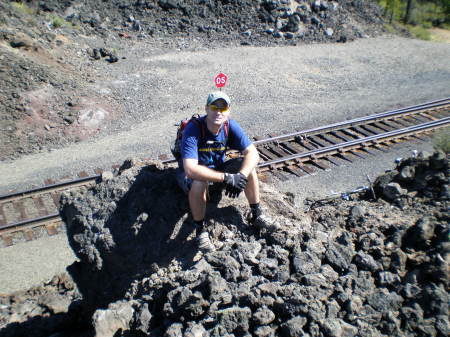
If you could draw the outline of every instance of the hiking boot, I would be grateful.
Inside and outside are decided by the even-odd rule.
[[[203,231],[198,235],[197,235],[196,239],[198,247],[199,250],[205,253],[214,251],[215,249],[214,245],[212,244],[210,240],[209,234],[207,231]]]
[[[260,230],[274,231],[280,228],[280,225],[272,218],[264,214],[260,214],[260,215],[255,218],[256,219],[251,219],[250,223]]]

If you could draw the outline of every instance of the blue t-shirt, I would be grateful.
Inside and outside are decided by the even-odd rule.
[[[241,152],[247,148],[252,143],[237,122],[232,119],[228,119],[228,142],[223,125],[217,135],[212,134],[208,129],[205,121],[206,116],[202,116],[200,119],[204,132],[204,137],[202,137],[202,132],[198,123],[190,122],[183,131],[183,136],[181,146],[181,159],[197,159],[199,164],[214,169],[225,161],[225,151],[227,147]],[[182,160],[179,167],[183,169]]]

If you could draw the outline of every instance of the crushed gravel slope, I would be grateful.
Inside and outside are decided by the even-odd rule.
[[[135,45],[120,51],[127,59],[113,65],[98,63],[109,75],[109,79],[92,83],[91,91],[110,92],[123,107],[123,116],[113,122],[103,122],[101,135],[94,140],[81,142],[58,150],[26,156],[18,160],[0,163],[0,193],[42,184],[43,180],[50,177],[55,179],[81,171],[101,167],[106,168],[130,156],[153,157],[163,153],[169,153],[169,147],[176,130],[173,124],[183,118],[202,110],[207,92],[213,89],[212,77],[221,70],[229,76],[229,84],[226,89],[233,100],[233,115],[251,135],[263,135],[269,132],[281,132],[307,128],[450,96],[450,44],[427,42],[395,37],[363,39],[345,44],[323,44],[272,48],[242,47],[196,51],[166,51],[154,49],[144,43]]]

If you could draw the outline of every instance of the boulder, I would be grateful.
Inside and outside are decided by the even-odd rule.
[[[115,336],[117,332],[129,330],[132,322],[134,311],[130,303],[126,301],[118,301],[109,305],[107,309],[98,309],[94,314],[92,318],[92,322],[95,330],[96,337],[111,337]]]
[[[158,4],[162,9],[166,10],[170,10],[178,8],[179,5],[177,1],[175,0],[158,0]]]
[[[415,167],[413,166],[404,166],[400,171],[398,177],[401,181],[407,182],[411,182],[415,177]]]
[[[315,273],[319,271],[321,265],[321,261],[317,255],[310,251],[303,252],[295,249],[292,259],[292,264],[295,272],[304,275]]]
[[[387,184],[391,183],[399,173],[395,170],[393,170],[385,173],[384,174],[377,177],[374,182],[374,189],[377,196],[379,196],[383,195],[383,192]]]
[[[437,151],[433,153],[433,154],[430,158],[429,163],[430,161],[430,167],[435,170],[441,170],[448,166],[448,160],[446,154],[442,151]]]
[[[334,337],[351,337],[355,336],[358,332],[357,327],[351,325],[340,319],[328,319],[320,322],[321,327],[324,332],[325,336]]]
[[[354,262],[360,269],[374,272],[380,269],[381,269],[381,267],[375,260],[372,256],[362,251],[360,251],[355,255],[354,260]]]
[[[392,201],[407,193],[407,190],[403,189],[398,183],[392,182],[386,185],[383,190],[383,196],[388,200]]]
[[[377,284],[383,287],[390,286],[395,286],[399,284],[400,282],[401,281],[399,276],[390,272],[384,271],[383,272],[379,272],[377,276]]]
[[[275,314],[269,309],[266,307],[262,307],[257,309],[257,310],[253,315],[253,320],[254,322],[257,326],[262,325],[268,325],[273,322],[275,318]]]
[[[429,202],[417,204],[427,196],[419,195],[412,203],[416,213],[403,217],[402,210],[384,201],[334,200],[311,208],[307,227],[291,205],[284,202],[284,196],[276,194],[270,196],[271,202],[284,209],[276,232],[261,232],[242,223],[242,214],[224,200],[225,206],[210,210],[215,222],[209,225],[212,239],[220,243],[216,251],[194,256],[195,250],[188,239],[194,229],[186,219],[186,205],[172,180],[157,165],[143,166],[138,162],[126,161],[116,176],[98,183],[90,189],[64,194],[62,213],[67,220],[69,240],[80,260],[77,264],[84,277],[78,278],[87,308],[93,310],[98,332],[129,329],[130,334],[135,333],[174,336],[178,335],[195,336],[353,336],[375,334],[380,331],[390,335],[412,334],[418,331],[436,334],[445,330],[446,321],[441,317],[448,311],[447,274],[450,251],[447,246],[448,230],[441,220],[446,219],[441,205]],[[132,312],[124,319],[119,319],[110,303],[127,306]],[[412,223],[409,219],[425,213],[432,215]],[[111,325],[103,324],[101,317],[111,317]],[[183,238],[170,245],[173,237]],[[405,160],[402,165],[414,165]],[[175,204],[173,194],[179,199]]]
[[[206,329],[205,329],[203,325],[194,323],[188,323],[188,326],[185,331],[183,335],[183,337],[203,337],[207,335]]]
[[[348,269],[350,266],[354,253],[353,249],[337,243],[331,243],[327,250],[325,254],[326,261],[338,272],[342,272]]]
[[[350,214],[351,218],[355,219],[356,220],[361,220],[364,216],[366,212],[363,206],[359,205],[354,205],[350,210]]]
[[[367,297],[367,302],[371,307],[380,312],[386,312],[391,310],[395,311],[400,308],[403,301],[403,298],[394,292],[390,292],[384,288],[380,288],[375,290],[372,294]]]
[[[178,337],[183,335],[183,325],[180,323],[173,323],[168,327],[163,336],[164,337]]]
[[[217,321],[227,332],[231,333],[235,331],[240,333],[247,332],[249,328],[250,321],[252,314],[251,310],[247,307],[239,307],[235,306],[227,309],[220,310],[215,313],[217,317]]]
[[[254,330],[253,335],[257,337],[277,337],[275,329],[269,326],[259,326]]]
[[[280,29],[284,32],[289,32],[294,33],[299,31],[299,27],[301,20],[299,16],[295,14],[290,16],[289,16],[287,24]]]
[[[436,224],[435,219],[429,217],[425,217],[418,220],[415,225],[410,227],[405,233],[402,240],[404,247],[414,247],[423,248],[428,245],[429,245],[430,241],[433,237]]]
[[[283,334],[282,336],[290,337],[301,336],[304,334],[303,327],[306,325],[307,321],[306,317],[298,316],[287,321],[281,325],[281,330]]]

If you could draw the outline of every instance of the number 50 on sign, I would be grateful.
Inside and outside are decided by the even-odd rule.
[[[220,88],[225,86],[228,78],[227,77],[225,74],[221,73],[220,73],[214,77],[214,82],[217,88]]]

